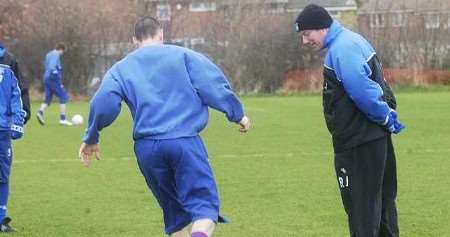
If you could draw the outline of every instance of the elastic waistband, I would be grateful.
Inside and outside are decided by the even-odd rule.
[[[135,138],[135,142],[142,140],[173,140],[187,138],[199,137],[199,135],[197,134],[195,135],[177,136],[174,137],[170,136],[149,136],[136,139]]]

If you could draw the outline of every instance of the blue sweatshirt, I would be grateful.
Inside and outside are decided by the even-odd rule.
[[[53,80],[58,80],[62,79],[62,68],[60,60],[60,55],[56,49],[53,50],[46,54],[44,65],[45,65],[44,80],[52,79]]]
[[[22,127],[26,113],[22,108],[22,104],[20,90],[16,79],[11,69],[6,65],[0,64],[0,130],[10,130],[13,125]]]
[[[381,125],[386,125],[390,109],[388,105],[382,98],[383,91],[379,84],[369,78],[372,72],[367,62],[376,54],[372,47],[362,36],[343,27],[337,21],[333,21],[325,38],[324,47],[328,49],[325,59],[324,67],[334,71],[338,80],[343,86],[347,94],[359,109],[372,121]]]
[[[208,121],[208,106],[225,113],[229,121],[237,123],[243,118],[244,114],[243,108],[240,102],[233,92],[222,71],[206,57],[198,53],[188,49],[176,46],[159,44],[151,46],[142,47],[132,52],[123,59],[115,64],[105,75],[101,85],[91,101],[88,126],[84,141],[88,144],[94,144],[98,143],[100,131],[111,124],[121,111],[121,102],[125,101],[129,108],[134,122],[133,136],[134,140],[143,139],[170,139],[183,137],[196,136],[204,129]]]

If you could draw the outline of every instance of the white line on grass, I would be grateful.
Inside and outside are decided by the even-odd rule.
[[[28,163],[68,163],[79,162],[81,163],[79,159],[76,158],[72,159],[60,158],[62,159],[52,159],[38,160],[34,159],[18,160],[17,159],[13,160],[13,163],[17,164]],[[103,160],[103,159],[100,161],[128,161],[133,159],[134,161],[134,157],[120,157],[117,159],[107,159]]]
[[[230,159],[243,158],[252,158],[259,159],[263,158],[282,157],[291,157],[314,156],[325,156],[332,157],[333,153],[331,152],[307,152],[285,153],[261,153],[239,154],[228,154],[216,155],[210,156],[211,159],[222,158]],[[13,163],[17,164],[34,163],[70,163],[81,162],[75,157],[72,159],[63,158],[59,159],[45,159],[41,160],[33,159],[28,159],[20,160],[14,159]],[[450,153],[450,149],[423,149],[419,150],[400,150],[395,152],[398,154],[409,154],[413,153],[418,154],[429,154]],[[120,161],[126,161],[135,160],[135,156],[124,156],[116,159],[113,157],[106,158],[101,160],[101,162]]]

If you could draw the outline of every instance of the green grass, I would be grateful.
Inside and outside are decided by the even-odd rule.
[[[223,213],[231,219],[231,224],[218,226],[216,237],[233,237],[252,236],[257,237],[302,236],[348,236],[346,217],[343,210],[333,169],[333,158],[330,139],[323,120],[320,95],[305,96],[273,97],[248,97],[243,99],[254,128],[247,134],[240,134],[236,126],[228,123],[222,114],[212,111],[209,125],[202,135],[207,145],[221,195]],[[57,123],[58,106],[54,104],[46,111],[47,125],[43,127],[39,126],[35,118],[27,125],[25,138],[14,143],[14,158],[9,213],[14,220],[13,224],[20,232],[11,236],[164,236],[161,214],[156,202],[148,191],[134,158],[130,116],[125,109],[118,120],[109,128],[104,131],[101,138],[102,160],[93,162],[90,168],[82,167],[77,158],[77,153],[85,127],[60,127]],[[394,139],[397,151],[399,188],[398,203],[399,219],[402,236],[415,237],[426,237],[449,236],[450,230],[450,143],[449,109],[450,93],[446,90],[430,92],[413,91],[398,93],[399,117],[408,128]],[[87,117],[87,102],[70,103],[68,108],[71,113],[80,113]],[[39,104],[34,104],[35,111]]]

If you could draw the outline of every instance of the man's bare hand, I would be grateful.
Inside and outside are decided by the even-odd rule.
[[[97,160],[100,160],[100,148],[98,144],[90,144],[82,143],[79,150],[79,156],[80,160],[84,166],[89,167],[91,160],[93,154]]]

